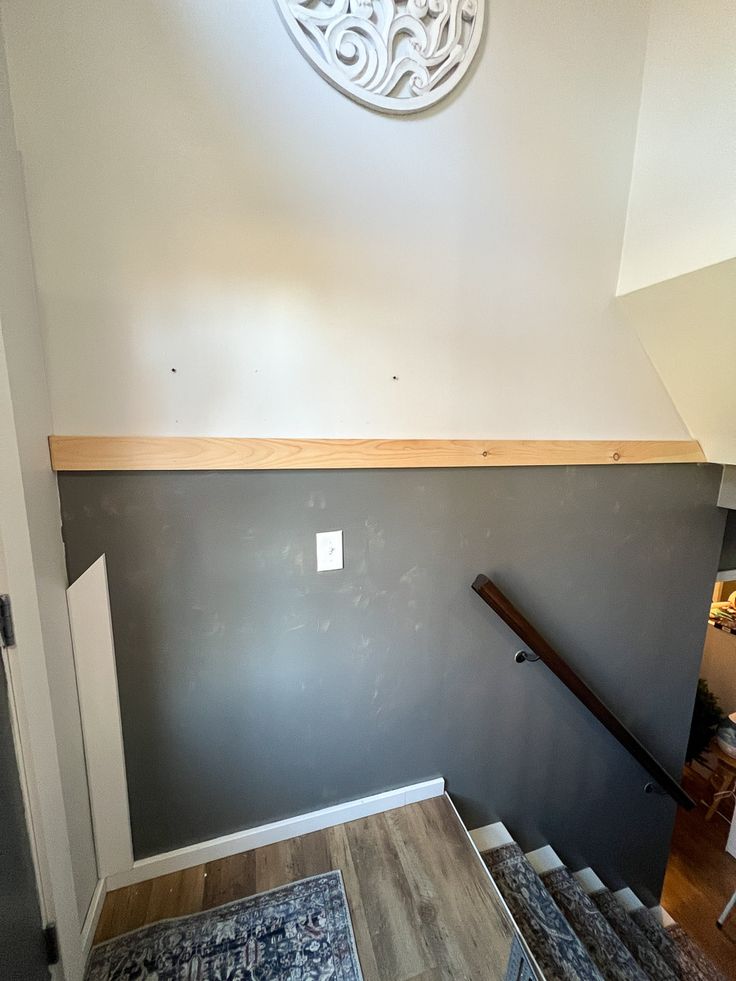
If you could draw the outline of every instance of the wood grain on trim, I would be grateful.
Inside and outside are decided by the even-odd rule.
[[[705,463],[703,451],[696,441],[493,440],[289,439],[206,437],[157,437],[50,436],[52,468],[57,471],[129,471],[430,468],[677,463]]]

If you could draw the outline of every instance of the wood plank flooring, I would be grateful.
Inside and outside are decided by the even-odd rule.
[[[662,897],[662,905],[713,961],[717,964],[727,977],[736,978],[736,912],[721,932],[715,926],[717,918],[736,887],[736,860],[724,851],[728,832],[728,824],[716,814],[709,823],[705,821],[706,806],[699,804],[693,811],[678,810]],[[709,800],[713,790],[707,791],[705,781],[687,769],[682,783],[693,798]]]
[[[108,893],[95,936],[95,944],[161,919],[204,910],[296,880],[335,869],[342,871],[365,981],[492,981],[504,978],[512,940],[511,925],[450,804],[445,798],[436,798],[203,865]]]

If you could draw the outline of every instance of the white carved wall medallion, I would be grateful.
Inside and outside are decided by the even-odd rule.
[[[478,50],[482,34],[485,0],[274,0],[296,45],[322,76],[338,89],[360,103],[387,113],[413,113],[436,104],[456,87],[467,71]]]

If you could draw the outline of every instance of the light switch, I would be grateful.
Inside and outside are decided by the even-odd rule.
[[[316,534],[317,571],[339,570],[343,568],[343,535],[342,530],[319,533]]]

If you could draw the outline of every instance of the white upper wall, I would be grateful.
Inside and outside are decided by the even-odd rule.
[[[2,0],[18,133],[24,157],[55,432],[87,434],[557,438],[681,438],[687,433],[638,340],[613,303],[620,261],[646,43],[648,4],[638,0],[491,0],[482,55],[456,97],[429,113],[409,120],[384,117],[358,107],[322,80],[296,50],[270,0]]]
[[[731,0],[652,0],[651,19],[629,210],[618,292],[626,293],[736,256],[736,2]]]

